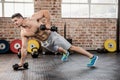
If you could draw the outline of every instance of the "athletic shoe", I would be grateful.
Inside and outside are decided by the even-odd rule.
[[[90,63],[86,65],[89,67],[91,67],[95,66],[95,64],[98,58],[98,56],[92,56],[94,57],[90,59]]]
[[[63,61],[67,61],[68,59],[69,53],[68,50],[66,54],[63,54],[62,58],[60,59]]]

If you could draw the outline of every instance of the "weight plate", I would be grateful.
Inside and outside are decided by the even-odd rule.
[[[32,53],[32,48],[36,47],[37,48],[39,49],[40,47],[40,45],[38,41],[34,39],[30,39],[29,41],[28,39],[28,44],[27,51],[30,53]]]
[[[0,53],[4,53],[8,51],[9,49],[9,42],[5,40],[0,40]]]
[[[13,40],[10,44],[10,50],[15,53],[18,53],[18,49],[21,48],[22,44],[22,41],[18,39]]]
[[[115,52],[116,50],[116,41],[112,39],[107,39],[104,43],[104,47],[107,51],[111,52]]]

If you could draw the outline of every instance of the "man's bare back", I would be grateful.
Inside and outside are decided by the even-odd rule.
[[[35,20],[27,19],[23,22],[25,23],[23,24],[25,26],[22,26],[21,29],[21,34],[22,32],[24,36],[27,37],[31,37],[35,38],[40,41],[44,41],[47,40],[47,39],[50,34],[50,30],[40,30],[40,25],[43,23],[40,19],[39,22]],[[25,25],[24,24],[27,24],[27,25]],[[26,26],[28,25],[29,25],[30,26]]]

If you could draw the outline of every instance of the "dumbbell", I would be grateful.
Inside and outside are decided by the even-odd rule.
[[[32,53],[31,54],[32,58],[38,58],[39,54],[38,49],[39,48],[35,47],[31,49]]]
[[[40,30],[47,30],[56,31],[57,33],[57,27],[53,26],[49,29],[46,28],[46,25],[42,24],[41,26],[40,24]]]
[[[22,68],[27,69],[28,69],[28,65],[29,67],[28,62],[27,62],[22,65],[24,66],[18,66],[20,65],[16,64],[12,66],[14,70],[24,69]]]
[[[56,31],[57,33],[57,27],[56,26],[52,26],[51,29],[51,31]]]
[[[18,55],[17,53],[18,58],[21,58],[21,48],[18,48]]]

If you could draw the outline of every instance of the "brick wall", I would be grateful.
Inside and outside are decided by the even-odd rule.
[[[103,44],[105,40],[110,38],[112,39],[116,39],[116,19],[65,19],[61,18],[61,0],[35,0],[35,12],[45,9],[50,11],[51,17],[51,19],[52,25],[56,25],[58,28],[58,33],[60,33],[63,37],[64,35],[64,25],[66,21],[67,30],[66,37],[68,38],[72,38],[73,42],[73,45],[80,46],[88,50],[96,50],[94,49],[103,47]],[[18,29],[14,27],[13,26],[11,23],[10,18],[0,18],[0,38],[3,38],[9,41],[11,41],[15,38],[20,38],[19,33],[20,33],[20,29],[18,27]]]
[[[103,44],[105,40],[110,38],[115,39],[116,39],[116,19],[62,19],[61,16],[61,0],[35,0],[35,12],[36,12],[40,10],[46,9],[50,11],[51,15],[51,20],[52,24],[57,26],[58,28],[58,32],[62,35],[64,36],[64,25],[66,21],[67,31],[67,38],[72,38],[73,40],[73,45],[80,46],[88,50],[95,50],[97,48],[103,47]]]
[[[8,41],[11,42],[12,40],[20,38],[20,29],[13,26],[13,24],[11,22],[11,18],[2,18],[4,17],[0,18],[0,39],[3,39]]]

